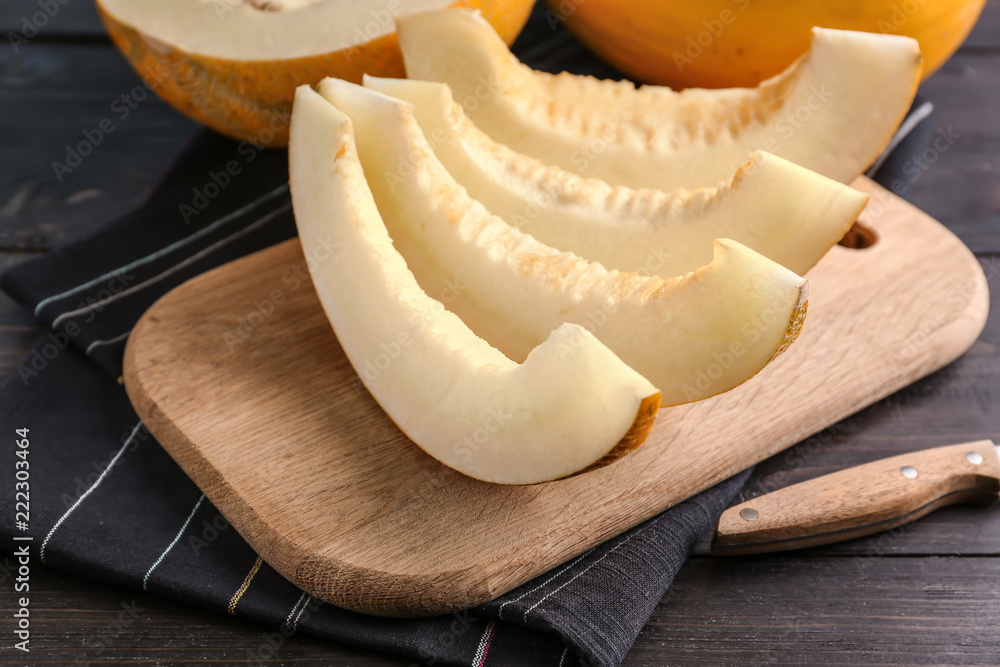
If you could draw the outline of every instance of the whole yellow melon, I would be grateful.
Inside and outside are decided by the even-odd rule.
[[[917,39],[925,59],[924,77],[935,71],[962,44],[981,12],[986,0],[696,0],[547,0],[553,20],[564,20],[569,28],[595,52],[635,80],[674,87],[752,87],[778,73],[809,49],[813,26],[908,36]]]
[[[360,83],[363,74],[398,77],[405,75],[394,29],[394,16],[406,12],[454,6],[477,8],[507,42],[512,43],[523,27],[534,3],[528,0],[97,0],[98,10],[110,36],[148,86],[181,112],[221,133],[260,146],[287,146],[291,106],[296,87],[332,76]]]

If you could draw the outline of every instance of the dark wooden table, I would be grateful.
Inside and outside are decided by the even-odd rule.
[[[630,652],[626,665],[871,664],[928,665],[1000,665],[1000,506],[948,508],[892,533],[787,555],[725,559],[697,556],[687,564]],[[135,205],[194,125],[152,96],[121,119],[111,105],[139,81],[106,39],[89,0],[69,0],[26,45],[0,47],[0,127],[6,128],[0,154],[0,269],[95,230],[111,217]],[[171,664],[205,661],[217,664],[247,664],[248,654],[271,629],[69,574],[35,568],[32,580],[33,622],[31,664],[62,664],[87,661]],[[958,362],[757,467],[749,492],[762,492],[867,461],[912,450],[984,438],[1000,437],[1000,308],[996,306],[981,340]],[[936,105],[938,124],[960,135],[958,141],[916,177],[912,201],[955,231],[982,260],[995,287],[1000,260],[1000,0],[990,0],[978,27],[955,57],[922,86],[922,93]],[[407,662],[296,635],[279,648],[268,664],[402,665]],[[10,373],[42,330],[27,311],[0,294],[0,374]],[[78,168],[58,181],[50,164],[65,159],[65,146],[110,115],[116,127]],[[2,0],[0,34],[22,30],[22,19],[40,10],[36,0]],[[14,598],[7,568],[0,568],[0,608],[10,610]],[[140,608],[134,621],[119,623],[122,603]],[[24,661],[3,649],[0,660]],[[0,621],[4,638],[12,623]]]

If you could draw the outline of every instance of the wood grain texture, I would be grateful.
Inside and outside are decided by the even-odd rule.
[[[995,667],[1000,650],[1000,639],[994,629],[1000,624],[1000,571],[994,558],[887,558],[878,554],[844,558],[796,558],[784,555],[695,559],[686,564],[664,602],[652,616],[623,665],[627,667],[709,665],[713,667],[843,665],[957,666],[971,665]]]
[[[212,611],[166,597],[43,567],[34,562],[31,571],[31,653],[26,655],[7,644],[0,648],[0,665],[41,666],[132,665],[173,667],[207,663],[217,667],[253,667],[259,665],[311,665],[353,667],[413,667],[413,661],[310,636],[300,632],[284,637],[280,627]],[[14,591],[12,576],[16,576],[17,558],[6,556],[0,558],[0,577],[0,606],[6,610],[15,609],[20,594]],[[420,667],[431,667],[422,661]]]
[[[960,51],[936,74],[923,85],[921,93],[935,104],[934,144],[908,157],[901,179],[913,187],[911,201],[954,231],[977,253],[1000,253],[1000,170],[1000,129],[994,109],[1000,96],[1000,47],[993,52],[983,53]]]
[[[198,277],[160,300],[136,325],[125,354],[125,381],[129,395],[150,430],[247,540],[277,571],[317,597],[350,609],[388,615],[432,614],[471,606],[494,597],[889,394],[955,359],[977,338],[989,309],[986,282],[978,262],[956,238],[932,219],[863,178],[856,184],[873,196],[862,220],[880,236],[878,244],[862,251],[835,247],[809,275],[813,296],[805,331],[793,348],[745,385],[716,398],[662,411],[647,444],[618,463],[572,479],[527,488],[495,486],[469,479],[437,463],[406,440],[360,384],[332,333],[310,285],[303,279],[301,250],[293,240]]]
[[[1000,491],[1000,458],[992,441],[984,440],[904,454],[846,469],[787,487],[729,508],[720,517],[712,545],[713,555],[740,555],[797,549],[861,537],[907,524],[941,507],[966,502],[994,503]]]
[[[0,161],[11,166],[0,170],[0,249],[39,251],[82,237],[136,206],[198,126],[167,106],[139,80],[123,57],[109,45],[31,43],[15,54],[9,49],[0,49],[0,125],[11,128],[0,145]]]
[[[995,558],[971,557],[901,558],[870,556],[800,558],[785,554],[747,558],[697,558],[689,561],[622,663],[622,667],[701,665],[716,667],[835,665],[972,666],[995,667],[1000,648],[1000,575]],[[32,665],[109,664],[152,665],[189,665],[207,663],[221,667],[256,665],[306,665],[349,667],[430,667],[430,663],[397,658],[298,633],[273,650],[267,640],[278,628],[206,610],[159,596],[35,565],[32,569]],[[13,609],[17,595],[8,581],[0,585],[0,607]],[[136,609],[138,618],[121,623],[122,604]],[[11,648],[1,648],[0,659],[18,660]]]

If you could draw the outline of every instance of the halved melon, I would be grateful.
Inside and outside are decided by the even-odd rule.
[[[689,272],[712,261],[712,241],[717,238],[732,238],[799,274],[805,273],[845,234],[867,202],[867,195],[774,155],[759,151],[723,186],[670,192],[613,187],[597,178],[584,178],[516,152],[492,140],[466,117],[445,83],[381,78],[365,76],[363,85],[414,105],[414,115],[437,157],[459,183],[487,209],[546,244],[601,263],[607,268],[671,277]]]
[[[360,81],[363,72],[402,77],[403,69],[392,18],[397,13],[455,6],[478,8],[508,43],[513,42],[526,20],[533,4],[532,0],[250,0],[97,0],[97,7],[110,37],[150,88],[183,113],[223,134],[258,145],[279,146],[287,145],[289,115],[295,88],[302,83],[314,84],[326,75]]]
[[[693,2],[654,0],[547,0],[553,22],[562,22],[595,53],[634,79],[679,88],[696,86],[712,88],[756,85],[776,74],[809,49],[812,26],[905,35],[917,39],[925,58],[923,77],[927,78],[964,42],[985,5],[985,0],[730,0],[700,0]]]
[[[629,365],[660,388],[665,406],[687,402],[726,391],[752,377],[799,334],[806,307],[807,280],[732,240],[719,240],[711,264],[683,277],[668,280],[615,271],[545,245],[494,216],[457,184],[437,159],[413,117],[412,105],[342,80],[324,79],[318,92],[351,118],[362,164],[377,205],[393,241],[423,289],[461,317],[471,329],[515,361],[521,360],[565,321],[584,326]]]
[[[404,433],[440,462],[480,480],[509,484],[528,484],[561,478],[611,461],[640,445],[648,433],[658,406],[659,395],[654,386],[620,360],[582,327],[570,323],[557,328],[519,366],[474,334],[460,319],[422,291],[389,237],[365,180],[353,139],[350,120],[305,85],[296,91],[290,142],[290,179],[296,222],[317,293],[343,349],[371,393]]]
[[[601,178],[611,184],[662,189],[711,185],[729,178],[754,150],[765,150],[844,183],[856,177],[881,153],[908,109],[920,80],[922,59],[916,40],[906,37],[814,28],[811,51],[780,74],[751,89],[688,89],[678,93],[656,85],[637,88],[630,82],[612,82],[564,73],[556,75],[535,71],[520,63],[484,20],[471,11],[416,13],[396,18],[399,41],[409,77],[447,83],[474,123],[496,140],[519,152],[582,175]]]

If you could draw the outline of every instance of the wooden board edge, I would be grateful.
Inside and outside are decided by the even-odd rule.
[[[176,287],[158,299],[140,318],[127,340],[123,360],[123,382],[127,396],[145,427],[243,538],[274,569],[298,587],[303,587],[295,575],[299,567],[308,554],[273,527],[233,490],[220,471],[201,456],[199,449],[161,408],[149,392],[145,374],[148,369],[138,362],[135,351],[144,337],[157,326],[159,311],[176,300],[185,299],[189,291],[198,289],[201,279],[213,274],[226,272],[239,262],[246,261],[275,247],[275,245],[208,271]],[[298,242],[294,239],[276,245]]]

